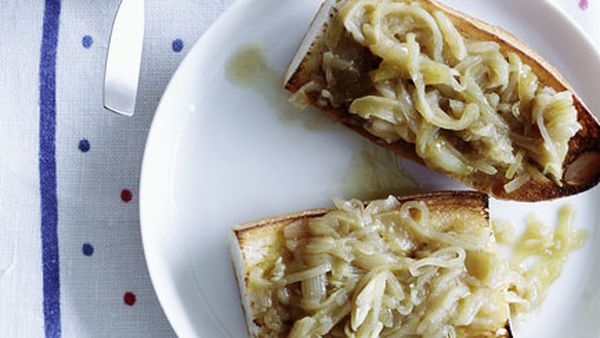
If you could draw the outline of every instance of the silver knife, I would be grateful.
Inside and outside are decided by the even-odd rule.
[[[144,32],[144,0],[121,0],[113,25],[107,54],[104,84],[104,104],[105,108],[121,115],[130,116],[134,115],[142,56]]]

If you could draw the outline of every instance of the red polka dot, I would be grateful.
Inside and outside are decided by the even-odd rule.
[[[127,189],[123,189],[120,196],[122,201],[126,203],[129,203],[132,199],[133,195],[131,191]]]
[[[123,297],[123,300],[126,305],[132,306],[135,304],[136,300],[136,295],[132,292],[126,292]]]

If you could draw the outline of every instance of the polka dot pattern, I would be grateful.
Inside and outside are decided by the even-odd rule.
[[[94,252],[94,248],[91,244],[87,243],[84,243],[82,246],[82,253],[86,256],[92,256]]]
[[[137,295],[132,291],[124,291],[122,298],[124,305],[132,307],[137,303]],[[90,242],[85,242],[81,244],[81,252],[84,257],[93,257],[95,253],[95,246]],[[184,40],[177,38],[171,41],[171,49],[173,53],[179,53],[183,51],[185,47]],[[128,188],[122,188],[119,196],[122,203],[130,203],[133,199],[133,192]],[[91,144],[89,140],[85,138],[81,138],[76,146],[81,153],[88,153],[91,149]],[[94,38],[90,35],[85,34],[81,39],[81,46],[85,49],[91,49],[94,44]]]
[[[91,146],[88,140],[87,139],[84,139],[80,140],[78,147],[81,152],[85,153],[89,151],[91,147]]]
[[[172,51],[178,53],[182,51],[184,47],[184,42],[180,39],[178,38],[172,41]]]
[[[132,292],[129,291],[124,294],[123,299],[124,303],[129,306],[133,306],[135,304],[136,300],[136,295]]]
[[[133,196],[132,192],[128,189],[123,189],[121,192],[120,196],[122,201],[126,203],[128,203],[132,200]]]
[[[91,47],[93,43],[93,38],[89,35],[84,35],[81,42],[83,47],[87,49],[91,48]]]
[[[589,6],[589,4],[588,0],[580,0],[579,2],[579,6],[582,10],[586,10]]]

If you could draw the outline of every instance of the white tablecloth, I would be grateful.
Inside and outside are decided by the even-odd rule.
[[[156,298],[146,269],[139,230],[138,207],[138,189],[139,173],[146,136],[154,111],[167,82],[187,51],[232,0],[146,0],[146,35],[137,112],[133,118],[120,117],[102,109],[103,68],[110,29],[118,0],[0,0],[0,337],[89,337],[162,337],[174,335]],[[553,0],[586,31],[595,44],[600,45],[600,4],[594,0]]]

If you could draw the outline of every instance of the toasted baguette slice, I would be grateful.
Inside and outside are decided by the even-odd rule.
[[[448,175],[473,188],[502,199],[525,201],[535,201],[548,200],[579,193],[597,185],[600,180],[600,129],[597,118],[589,111],[564,77],[541,56],[515,37],[502,29],[466,15],[448,7],[434,0],[416,0],[428,11],[438,10],[444,13],[464,36],[477,40],[494,41],[500,45],[502,53],[513,52],[520,56],[521,60],[530,66],[539,79],[540,83],[553,88],[557,91],[569,90],[573,95],[574,105],[578,113],[578,120],[583,128],[569,141],[569,150],[563,164],[562,188],[549,180],[531,180],[519,189],[509,194],[503,188],[507,181],[500,173],[494,176],[478,172],[469,176]],[[316,74],[320,73],[322,56],[326,49],[324,38],[324,32],[340,6],[345,0],[326,0],[312,22],[310,27],[289,66],[284,82],[285,88],[292,92],[296,92]],[[324,113],[345,125],[364,137],[404,157],[424,165],[424,160],[416,154],[414,145],[401,140],[391,144],[367,131],[363,126],[365,120],[342,109],[317,104],[318,94],[308,95],[311,104]]]
[[[333,209],[316,209],[308,211],[256,221],[234,226],[230,234],[230,248],[236,276],[240,292],[248,330],[250,337],[260,337],[260,323],[256,321],[252,311],[249,292],[249,268],[255,266],[267,255],[274,255],[281,256],[285,249],[285,240],[283,232],[285,227],[297,221],[314,219],[322,216]],[[396,198],[402,204],[409,201],[422,201],[428,206],[431,223],[443,228],[460,220],[468,219],[479,227],[490,227],[487,195],[476,192],[440,192]],[[507,318],[506,326],[493,331],[501,333],[496,337],[512,337],[511,329]]]

